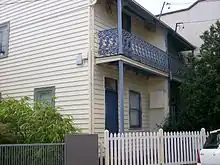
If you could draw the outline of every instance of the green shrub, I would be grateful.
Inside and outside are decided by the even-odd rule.
[[[70,134],[80,131],[74,126],[73,119],[69,116],[63,116],[58,112],[58,108],[44,102],[32,104],[29,103],[29,99],[25,97],[19,100],[12,98],[5,99],[0,102],[0,143],[47,143],[64,142],[64,136]]]

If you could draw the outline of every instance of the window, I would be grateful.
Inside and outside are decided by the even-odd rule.
[[[110,78],[105,77],[105,89],[111,90],[117,92],[117,80]]]
[[[131,32],[131,16],[128,15],[124,13],[123,14],[122,22],[124,23],[122,23],[123,29],[129,32]]]
[[[129,99],[130,109],[129,107],[130,111],[130,128],[141,128],[142,121],[141,114],[142,116],[141,111],[141,100],[140,93],[132,91],[129,91]]]
[[[205,146],[204,144],[204,149],[217,149],[219,147],[220,143],[220,132],[218,132],[210,134],[206,141]]]
[[[39,101],[45,101],[50,104],[55,105],[54,99],[53,98],[55,95],[55,87],[46,87],[44,88],[38,88],[34,89],[34,100],[38,102]]]
[[[0,24],[0,58],[7,57],[8,53],[8,48],[9,32],[9,23],[3,23],[5,24]]]

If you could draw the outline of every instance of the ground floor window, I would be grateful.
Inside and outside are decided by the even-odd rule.
[[[55,96],[55,88],[54,86],[52,87],[36,88],[34,90],[34,100],[37,102],[41,101],[40,102],[44,101],[45,103],[45,101],[50,104],[55,105],[55,102],[53,97]]]
[[[142,126],[142,119],[141,114],[142,116],[141,107],[141,97],[140,93],[133,91],[129,91],[129,109],[130,113],[129,111],[130,128],[141,128]]]

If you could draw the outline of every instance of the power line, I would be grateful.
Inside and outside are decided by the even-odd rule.
[[[195,3],[197,1],[192,1],[190,2],[167,2],[170,3],[172,5],[186,5]],[[215,2],[220,1],[220,0],[205,0],[205,2]]]
[[[186,5],[194,3],[195,2],[190,2],[180,3],[172,2],[168,2],[172,5]]]
[[[197,1],[192,1],[190,2],[168,2],[172,5],[183,5],[192,4],[196,2]],[[204,2],[216,2],[220,1],[220,0],[204,0]]]
[[[220,0],[204,0],[208,2],[208,1],[213,2],[220,1]]]
[[[219,18],[206,20],[202,20],[192,21],[181,22],[177,22],[175,28],[175,33],[177,31],[177,27],[179,29],[184,29],[184,24],[198,23],[203,22],[215,21],[220,19],[220,16]]]
[[[218,20],[220,19],[220,17],[218,18],[205,20],[201,20],[191,21],[181,22],[185,24],[194,23],[206,22]]]

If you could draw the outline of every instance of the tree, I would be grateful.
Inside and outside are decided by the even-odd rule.
[[[64,142],[64,136],[79,131],[74,125],[72,118],[68,116],[63,116],[57,112],[58,108],[46,103],[47,102],[39,103],[35,103],[34,105],[30,104],[28,98],[24,98],[17,100],[12,98],[1,100],[0,105],[0,143],[41,143]]]
[[[209,130],[220,129],[220,123],[219,121],[220,117],[220,22],[218,21],[213,25],[211,26],[209,30],[205,31],[201,37],[205,43],[201,47],[200,56],[195,56],[189,57],[189,63],[185,71],[184,76],[184,80],[180,87],[182,103],[182,110],[180,113],[178,121],[175,125],[171,125],[169,121],[170,119],[166,122],[165,127],[173,130],[198,130],[203,127]]]

